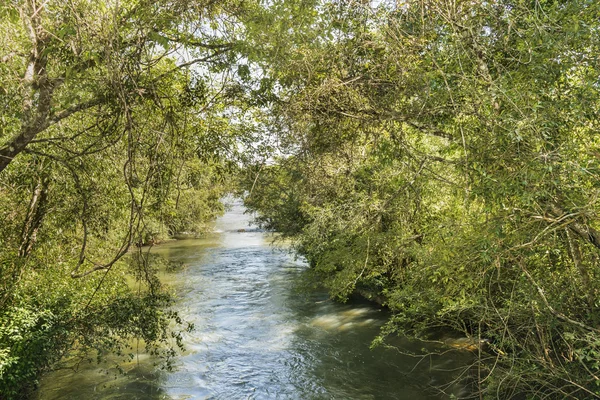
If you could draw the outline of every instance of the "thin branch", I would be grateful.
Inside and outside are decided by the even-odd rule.
[[[595,328],[582,323],[583,322],[576,321],[557,311],[551,306],[546,296],[544,291],[537,283],[521,262],[519,264],[522,270],[532,284],[537,289],[538,293],[544,304],[550,312],[552,314],[563,321],[568,322],[581,328],[591,331],[595,332],[600,333],[600,329]]]

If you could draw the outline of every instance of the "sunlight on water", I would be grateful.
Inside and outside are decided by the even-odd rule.
[[[355,327],[363,327],[373,325],[378,325],[379,320],[374,319],[378,310],[372,308],[362,307],[360,308],[351,308],[343,311],[337,310],[334,312],[317,316],[310,323],[312,326],[319,327],[329,330],[338,330],[342,331],[354,328]],[[339,308],[342,306],[338,306],[334,308]]]

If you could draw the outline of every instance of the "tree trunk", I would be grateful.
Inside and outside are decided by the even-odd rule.
[[[20,133],[6,145],[0,149],[0,173],[4,170],[12,161],[35,137],[39,133],[48,127],[50,108],[52,97],[53,85],[47,74],[47,58],[45,50],[48,40],[48,35],[42,27],[40,19],[40,10],[35,10],[36,5],[34,0],[31,4],[27,3],[20,11],[27,31],[32,44],[32,50],[23,77],[24,89],[22,105],[23,115]]]
[[[37,234],[46,211],[46,207],[48,194],[49,180],[46,176],[39,178],[32,194],[26,218],[22,228],[21,243],[18,253],[20,257],[27,257],[30,253],[37,239]]]

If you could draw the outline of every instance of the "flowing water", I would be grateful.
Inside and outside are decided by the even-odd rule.
[[[177,293],[177,308],[184,320],[195,324],[195,330],[185,335],[186,352],[176,357],[174,372],[157,370],[150,356],[142,354],[132,362],[120,365],[126,374],[115,374],[111,369],[93,364],[82,366],[78,372],[59,370],[45,376],[36,395],[37,400],[80,399],[402,399],[442,399],[465,393],[464,379],[457,379],[473,355],[459,350],[422,358],[408,356],[406,352],[439,351],[439,347],[409,341],[398,337],[390,340],[399,349],[379,347],[370,350],[370,344],[387,318],[387,313],[370,303],[357,301],[345,305],[328,301],[326,293],[318,290],[297,290],[307,266],[289,254],[285,248],[272,246],[269,235],[249,226],[249,219],[240,203],[234,203],[232,208],[216,222],[215,232],[202,239],[179,240],[156,247],[153,251],[171,261],[182,263],[183,267],[162,277]],[[434,387],[443,388],[445,393],[435,392]]]

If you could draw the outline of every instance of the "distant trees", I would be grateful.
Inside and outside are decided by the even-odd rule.
[[[279,101],[275,103],[271,120],[283,155],[274,165],[249,168],[246,204],[260,213],[259,221],[291,238],[334,297],[344,299],[355,290],[383,297],[394,314],[384,333],[401,332],[425,338],[433,327],[446,326],[470,336],[489,339],[496,355],[481,354],[477,378],[480,394],[485,398],[524,396],[559,398],[599,398],[597,383],[600,330],[598,297],[600,282],[598,273],[600,162],[598,130],[598,20],[600,5],[591,1],[502,1],[476,2],[424,0],[369,5],[357,2],[321,4],[318,14],[288,6],[295,19],[273,17],[273,30],[289,23],[288,46],[270,42],[264,49],[283,49],[270,59],[270,76],[277,82]],[[292,20],[304,27],[294,31]]]

